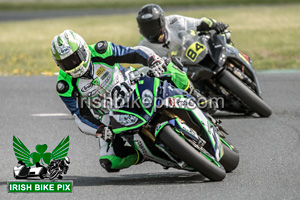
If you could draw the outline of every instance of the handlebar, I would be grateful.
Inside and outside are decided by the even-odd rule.
[[[139,68],[136,70],[129,73],[129,78],[131,83],[135,83],[138,82],[141,77],[147,76],[154,77],[154,75],[149,67],[145,66],[144,66],[140,68]],[[173,74],[164,74],[157,78],[163,78],[171,75]]]
[[[136,82],[142,77],[146,75],[151,76],[150,74],[151,72],[150,73],[150,68],[145,66],[140,68],[139,68],[136,70],[129,73],[129,76],[130,82]]]
[[[228,33],[232,32],[226,29],[229,27],[229,25],[228,24],[224,25],[226,26],[226,28],[223,32],[217,32],[217,31],[213,29],[208,31],[209,32],[205,31],[206,32],[202,31],[199,31],[198,35],[205,35],[209,33],[209,35],[212,35],[210,36],[217,34]]]

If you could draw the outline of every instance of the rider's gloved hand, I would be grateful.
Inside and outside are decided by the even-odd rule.
[[[104,141],[109,142],[111,142],[114,136],[114,134],[111,129],[103,124],[101,125],[97,128],[96,135],[96,137],[101,137]]]
[[[216,22],[212,25],[211,29],[215,30],[217,33],[221,33],[225,31],[228,26],[229,25],[227,25],[222,22]]]
[[[152,55],[154,56],[149,57],[148,61],[148,65],[150,68],[151,69],[150,72],[151,73],[156,77],[160,77],[166,70],[166,65],[164,59],[156,55]]]

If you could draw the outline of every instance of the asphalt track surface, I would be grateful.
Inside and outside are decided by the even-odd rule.
[[[300,175],[299,171],[300,161],[299,157],[300,153],[300,128],[298,127],[300,114],[300,73],[259,73],[259,78],[262,88],[264,100],[273,108],[273,115],[269,118],[259,118],[255,115],[246,117],[223,112],[214,115],[218,118],[222,119],[224,127],[230,132],[230,139],[240,151],[240,164],[236,170],[228,174],[222,182],[210,182],[199,174],[174,169],[164,170],[160,165],[148,162],[125,169],[118,173],[108,173],[98,164],[99,151],[98,142],[96,138],[82,134],[77,128],[73,118],[57,95],[55,89],[56,77],[35,76],[31,77],[0,77],[0,100],[1,104],[0,113],[1,136],[0,144],[1,148],[0,159],[1,163],[0,180],[0,199],[120,199],[199,199],[203,200],[210,199],[234,200],[271,199],[300,199]],[[71,160],[70,168],[64,180],[73,180],[73,194],[44,194],[40,193],[20,194],[7,193],[7,181],[13,180],[13,168],[17,163],[13,150],[13,135],[18,136],[31,152],[35,151],[35,144],[47,144],[50,153],[65,136],[70,135],[70,147],[68,156]]]

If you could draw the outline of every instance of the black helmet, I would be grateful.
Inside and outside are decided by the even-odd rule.
[[[151,42],[159,42],[158,40],[159,36],[163,34],[165,31],[165,20],[164,13],[160,6],[153,4],[150,4],[143,6],[138,13],[136,17],[140,32],[143,36]]]

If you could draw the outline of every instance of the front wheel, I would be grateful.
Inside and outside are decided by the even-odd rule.
[[[171,126],[167,125],[161,131],[159,137],[163,144],[165,145],[175,154],[189,166],[200,172],[202,175],[213,181],[220,181],[224,179],[226,175],[226,173],[222,165],[217,162],[212,160],[206,156],[202,153],[198,151],[187,142],[183,139],[173,130]]]
[[[269,117],[272,113],[270,106],[265,103],[262,99],[244,84],[232,74],[228,71],[224,70],[221,75],[219,79],[220,84],[221,83],[227,88],[231,91],[239,98],[253,111],[257,113],[262,117]]]
[[[59,170],[54,169],[54,170],[51,171],[49,177],[50,180],[52,180],[58,176],[59,174]]]

